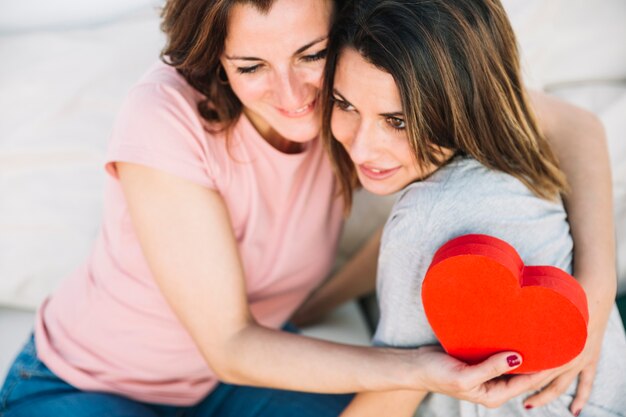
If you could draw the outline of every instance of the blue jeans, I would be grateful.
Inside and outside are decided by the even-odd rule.
[[[114,394],[81,391],[65,382],[48,369],[37,357],[34,338],[31,336],[10,369],[0,393],[0,417],[41,417],[45,416],[80,417],[217,417],[283,417],[290,416],[315,417],[338,416],[352,398],[352,394],[337,395],[325,394],[317,394],[233,385],[221,383],[205,398],[195,406],[185,407],[140,402]]]

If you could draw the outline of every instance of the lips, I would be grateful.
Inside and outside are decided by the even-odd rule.
[[[397,172],[401,168],[399,167],[388,169],[380,168],[364,165],[359,165],[358,167],[360,172],[365,176],[370,179],[375,180],[382,180],[387,178],[391,176]]]
[[[292,118],[297,118],[305,116],[311,113],[315,108],[316,100],[314,100],[309,103],[299,108],[292,110],[287,110],[277,107],[278,112],[284,116]]]

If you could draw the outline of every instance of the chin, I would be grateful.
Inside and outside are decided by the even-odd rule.
[[[305,143],[311,141],[315,139],[319,136],[320,130],[319,126],[316,125],[309,128],[291,129],[287,129],[283,132],[278,131],[284,138],[290,141],[300,143]]]
[[[360,175],[359,180],[364,189],[371,193],[382,196],[390,195],[398,191],[404,187],[400,187],[394,186],[390,184],[386,184],[379,182],[375,182],[367,178],[363,179]]]
[[[281,117],[276,120],[275,129],[285,138],[292,141],[301,143],[310,141],[319,136],[321,129],[321,119],[316,112],[305,117],[292,119],[292,118]]]

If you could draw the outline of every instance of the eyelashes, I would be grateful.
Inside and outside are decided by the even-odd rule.
[[[260,67],[260,63],[256,65],[247,67],[237,67],[236,69],[237,73],[242,74],[250,74],[256,72],[256,70]]]
[[[327,54],[327,49],[323,49],[318,52],[314,54],[308,55],[303,56],[302,59],[304,62],[314,62],[325,58]]]
[[[305,55],[300,58],[303,62],[308,63],[316,62],[325,58],[327,54],[327,49],[323,49],[318,52],[314,54]],[[261,68],[263,64],[257,64],[252,66],[242,67],[237,67],[236,72],[240,74],[251,74],[256,72]]]
[[[392,129],[401,131],[405,129],[406,128],[406,124],[405,120],[401,119],[401,118],[389,116],[385,120],[387,123]]]
[[[392,116],[388,116],[384,119],[387,126],[396,131],[404,131],[406,128],[406,121],[399,117]],[[336,96],[332,96],[331,98],[333,105],[341,111],[346,112],[350,112],[355,111],[354,106],[348,102]]]
[[[342,111],[347,112],[354,110],[354,107],[349,103],[335,96],[334,95],[331,99],[336,107]]]

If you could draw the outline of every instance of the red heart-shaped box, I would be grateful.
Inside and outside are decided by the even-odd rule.
[[[443,245],[436,253],[422,284],[422,300],[427,318],[436,336],[447,353],[470,364],[478,363],[495,353],[506,351],[516,351],[522,355],[523,364],[510,373],[529,373],[556,367],[567,363],[581,352],[586,342],[588,317],[587,302],[584,290],[574,278],[559,268],[548,266],[525,266],[517,252],[510,244],[491,236],[473,234],[458,237]]]

